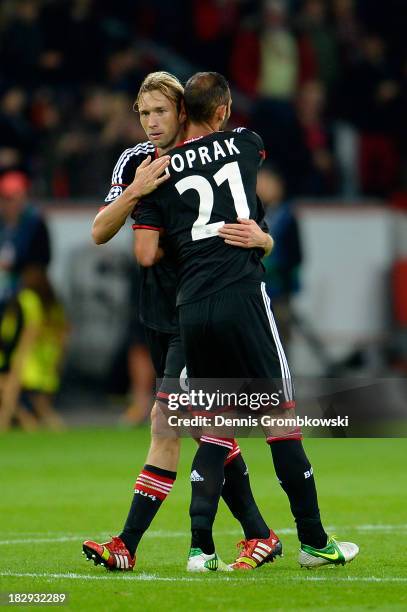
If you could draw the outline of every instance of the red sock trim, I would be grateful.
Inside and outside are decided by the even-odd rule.
[[[303,435],[300,428],[296,428],[296,429],[289,433],[281,436],[270,436],[266,438],[266,442],[269,444],[276,442],[278,442],[288,440],[301,440],[303,439]]]
[[[284,409],[292,409],[296,407],[296,404],[295,400],[290,400],[292,401],[287,401],[280,403],[278,407]]]
[[[224,465],[226,466],[238,456],[242,453],[241,452],[239,445],[236,440],[233,440],[233,447],[231,451],[228,454],[225,460]]]
[[[144,469],[139,475],[135,484],[135,489],[146,493],[149,495],[153,495],[162,500],[164,500],[170,492],[174,483],[174,479],[158,475]]]
[[[205,443],[212,444],[225,447],[231,451],[233,450],[233,444],[234,440],[232,439],[222,438],[214,436],[209,436],[205,435],[200,438],[200,443]]]

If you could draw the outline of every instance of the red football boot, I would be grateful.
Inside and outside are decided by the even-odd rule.
[[[114,537],[108,542],[101,544],[88,540],[83,543],[83,550],[82,554],[86,555],[87,560],[93,560],[95,565],[101,565],[112,571],[116,570],[125,571],[132,571],[134,567],[136,558],[131,556],[124,543],[118,536]]]
[[[250,570],[255,569],[268,562],[273,562],[277,555],[282,556],[282,546],[281,542],[275,533],[270,529],[270,536],[266,539],[259,539],[243,540],[236,545],[241,549],[239,556],[234,563],[229,566],[235,570]]]

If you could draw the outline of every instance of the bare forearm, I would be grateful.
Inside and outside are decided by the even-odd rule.
[[[116,235],[139,200],[139,199],[127,190],[113,202],[100,211],[96,216],[92,228],[92,238],[96,244],[103,244],[107,242]]]

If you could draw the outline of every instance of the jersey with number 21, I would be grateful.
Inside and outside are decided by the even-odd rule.
[[[175,255],[178,268],[178,282],[177,301],[178,305],[198,300],[242,279],[262,280],[264,270],[261,261],[262,251],[231,246],[218,236],[218,230],[225,223],[236,223],[238,218],[254,219],[258,223],[263,222],[264,210],[256,195],[257,170],[264,157],[264,147],[261,138],[253,132],[244,128],[238,128],[233,131],[217,132],[187,141],[170,151],[171,161],[169,168],[170,178],[157,190],[143,199],[134,214],[135,228],[139,227],[164,230],[169,244]]]

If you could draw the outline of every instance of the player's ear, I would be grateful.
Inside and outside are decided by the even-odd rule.
[[[216,123],[218,124],[218,128],[216,129],[223,129],[226,124],[229,117],[228,110],[228,105],[219,105],[216,109],[214,118],[215,118]]]
[[[227,114],[228,118],[229,118],[231,114],[232,100],[230,97],[227,107]]]
[[[179,118],[179,122],[182,124],[186,122],[187,120],[187,116],[185,108],[185,104],[183,100],[182,99],[180,103]]]

